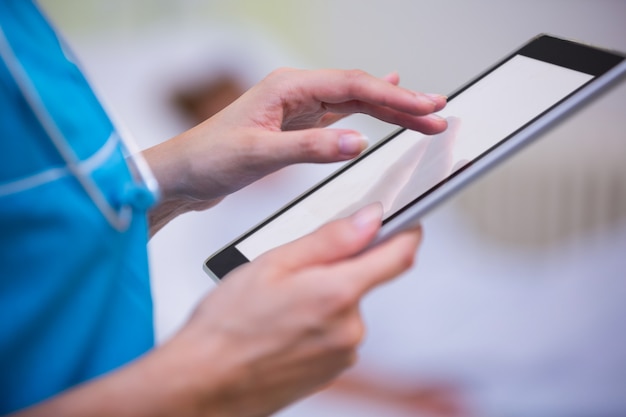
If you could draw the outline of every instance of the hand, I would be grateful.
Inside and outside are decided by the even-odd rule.
[[[364,331],[358,303],[368,291],[400,274],[412,265],[421,236],[419,229],[404,233],[379,246],[361,253],[379,229],[382,212],[380,205],[371,205],[351,217],[328,224],[314,233],[267,253],[256,260],[233,271],[198,307],[190,321],[169,344],[177,347],[179,361],[194,360],[193,370],[196,380],[214,392],[204,395],[216,415],[257,416],[268,415],[324,385],[355,361],[357,347],[363,337]],[[220,388],[215,390],[214,381],[222,381]]]
[[[371,205],[350,217],[327,224],[314,233],[266,253],[253,262],[236,269],[197,308],[187,325],[169,341],[120,369],[75,387],[16,415],[27,417],[59,415],[68,416],[196,416],[253,417],[269,415],[326,384],[355,361],[357,347],[365,334],[358,304],[368,291],[400,274],[412,265],[421,236],[420,229],[405,232],[363,253],[380,228],[382,209],[381,205]]]
[[[312,71],[282,69],[274,72],[218,114],[192,129],[164,143],[145,151],[145,156],[161,185],[164,205],[175,214],[189,210],[201,210],[216,204],[223,197],[282,167],[299,162],[331,162],[349,159],[358,155],[366,146],[364,138],[353,130],[324,128],[330,124],[352,113],[361,112],[391,123],[432,134],[445,130],[446,121],[432,114],[445,106],[445,97],[417,93],[398,87],[399,77],[395,72],[380,80],[361,71],[320,70]],[[156,217],[173,218],[171,214],[156,213]]]

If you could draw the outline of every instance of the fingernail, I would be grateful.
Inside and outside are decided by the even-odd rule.
[[[377,202],[369,205],[361,209],[355,213],[352,217],[353,224],[360,229],[369,229],[374,225],[378,225],[381,223],[383,215],[383,207],[381,203]]]
[[[364,136],[357,134],[351,133],[340,135],[338,144],[340,153],[346,155],[355,155],[361,153],[365,149],[366,149],[369,143],[368,139]]]

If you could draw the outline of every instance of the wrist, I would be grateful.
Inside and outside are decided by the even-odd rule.
[[[234,417],[244,417],[256,415],[254,411],[248,410],[246,406],[245,390],[240,389],[245,385],[244,365],[236,360],[237,355],[232,354],[233,350],[220,343],[220,336],[214,335],[208,339],[202,329],[194,329],[195,326],[188,326],[162,347],[167,350],[166,357],[172,357],[172,363],[178,363],[170,369],[168,373],[170,380],[168,392],[175,403],[185,406],[177,409],[186,411],[175,415]]]
[[[188,159],[184,154],[184,147],[177,145],[178,138],[174,138],[147,149],[142,152],[143,156],[150,168],[159,185],[161,201],[170,201],[183,200],[185,196],[185,184],[189,182],[186,177],[189,167]]]
[[[163,381],[161,390],[154,393],[154,399],[159,398],[161,402],[159,408],[166,416],[221,416],[228,417],[229,415],[223,412],[224,406],[224,400],[220,394],[224,383],[219,366],[219,352],[213,344],[191,338],[177,337],[160,347],[153,363],[156,370],[149,378]]]
[[[171,140],[155,146],[144,151],[143,155],[159,184],[160,192],[160,199],[158,203],[148,214],[150,229],[150,236],[152,236],[170,221],[180,215],[190,211],[200,211],[211,207],[218,203],[223,198],[217,198],[206,201],[192,197],[188,186],[192,181],[188,179],[189,165],[189,160],[184,154],[184,147],[175,145],[179,138],[175,138]]]

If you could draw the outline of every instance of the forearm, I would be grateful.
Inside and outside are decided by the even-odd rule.
[[[220,396],[216,395],[220,373],[217,368],[209,380],[199,369],[206,367],[206,357],[193,358],[197,349],[180,350],[179,346],[165,345],[126,366],[97,379],[78,386],[30,408],[18,412],[12,417],[45,417],[50,416],[79,417],[97,417],[114,416],[118,417],[167,416],[224,416],[229,415],[219,412],[213,413],[212,410],[219,410],[223,408],[218,401]]]

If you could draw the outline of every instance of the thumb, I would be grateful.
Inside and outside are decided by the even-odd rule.
[[[355,255],[364,249],[373,240],[381,225],[383,211],[381,203],[375,203],[365,207],[349,217],[331,222],[321,227],[316,231],[292,242],[270,251],[263,255],[270,264],[274,263],[287,270],[296,270],[317,265],[324,265],[348,258]]]

